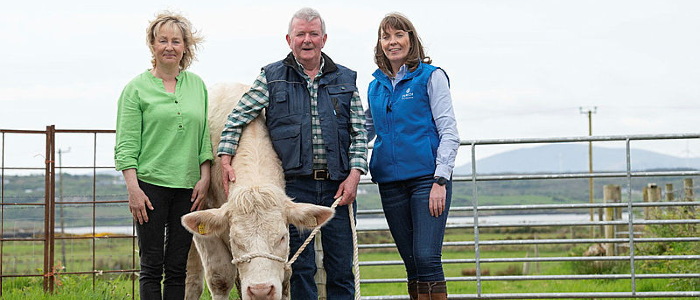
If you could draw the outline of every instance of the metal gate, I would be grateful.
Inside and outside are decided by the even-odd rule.
[[[53,293],[56,284],[60,282],[59,276],[70,275],[91,275],[94,289],[97,275],[106,274],[132,274],[137,271],[135,251],[136,249],[135,234],[127,235],[103,236],[97,234],[95,230],[96,224],[95,220],[98,212],[98,205],[113,204],[128,204],[128,199],[103,201],[97,199],[97,193],[96,175],[98,170],[114,169],[114,166],[98,166],[96,162],[98,135],[113,135],[115,130],[61,130],[52,125],[43,130],[12,130],[0,129],[2,148],[0,159],[0,202],[2,209],[0,216],[0,256],[0,286],[5,278],[34,277],[43,278],[43,287],[46,292]],[[45,142],[44,167],[7,166],[6,147],[6,139],[7,135],[45,135]],[[43,202],[6,202],[5,187],[6,171],[44,171],[45,179]],[[92,136],[92,164],[88,166],[69,166],[57,167],[56,148],[56,133],[61,134],[86,134]],[[43,250],[43,263],[42,268],[33,273],[19,273],[7,272],[3,263],[6,257],[4,250],[7,242],[18,242],[27,243],[38,242],[42,244]],[[61,201],[60,197],[56,195],[56,169],[74,169],[88,170],[92,172],[91,195],[81,201]],[[5,237],[6,209],[16,207],[43,207],[44,212],[43,221],[43,232],[34,232],[28,237]],[[80,236],[56,236],[56,206],[67,205],[89,207],[92,227],[91,234]],[[131,239],[131,269],[121,269],[99,270],[96,265],[98,257],[96,250],[96,241],[111,239]],[[61,265],[56,263],[56,241],[63,242],[67,240],[86,241],[91,244],[91,271],[68,271],[62,270]],[[132,276],[132,299],[134,296],[135,286],[133,282],[134,276]],[[0,288],[0,297],[2,292]]]
[[[619,298],[700,297],[700,291],[638,291],[636,286],[637,280],[656,278],[700,278],[700,269],[692,273],[673,273],[673,269],[663,274],[638,274],[635,269],[635,261],[656,260],[674,260],[691,261],[700,259],[700,255],[676,255],[642,256],[635,255],[635,244],[658,242],[680,242],[695,243],[700,242],[700,237],[696,231],[693,237],[674,237],[656,238],[635,237],[634,225],[644,225],[699,224],[700,220],[695,217],[685,219],[665,220],[634,220],[634,212],[629,214],[628,221],[551,222],[479,224],[479,212],[501,211],[556,210],[582,208],[595,209],[604,208],[608,209],[625,208],[630,212],[635,208],[682,207],[694,207],[700,204],[691,198],[683,202],[653,202],[641,203],[632,201],[632,177],[686,176],[699,176],[700,172],[696,171],[635,172],[631,170],[630,141],[678,139],[700,139],[700,134],[665,134],[663,135],[642,135],[517,139],[484,140],[462,141],[461,146],[471,146],[471,157],[472,175],[453,178],[455,182],[471,182],[473,187],[472,196],[473,207],[451,207],[450,212],[464,211],[473,212],[473,225],[449,226],[448,228],[472,228],[474,233],[474,241],[443,243],[443,247],[465,246],[474,247],[474,259],[443,259],[443,264],[476,264],[475,276],[455,277],[445,278],[449,282],[469,281],[476,282],[477,294],[450,294],[448,299],[526,299],[581,298]],[[624,141],[626,145],[626,172],[613,172],[550,174],[479,175],[477,171],[476,154],[477,146],[496,145],[590,142],[608,142],[611,141]],[[545,179],[549,180],[572,179],[577,178],[626,178],[627,203],[585,204],[510,205],[488,206],[479,206],[478,183],[489,181]],[[482,275],[481,264],[509,262],[527,263],[548,262],[565,262],[568,261],[629,261],[630,274],[586,274],[491,276]],[[629,255],[562,257],[481,258],[480,246],[585,244],[602,243],[617,245],[629,245]],[[627,226],[627,236],[607,238],[550,239],[496,240],[480,240],[480,228],[522,227],[591,226]],[[628,292],[608,292],[604,291],[532,293],[490,293],[482,291],[482,283],[486,281],[517,281],[588,280],[591,279],[631,280]],[[376,284],[394,282],[406,282],[405,278],[363,279],[362,284]],[[402,265],[402,261],[362,261],[360,266]],[[395,248],[394,244],[360,244],[361,249]],[[408,296],[369,296],[362,299],[409,299]],[[357,214],[382,214],[381,210],[363,210]]]
[[[676,273],[639,274],[635,269],[635,261],[660,260],[692,261],[700,259],[700,255],[675,255],[643,256],[635,255],[635,244],[659,242],[683,242],[696,244],[700,239],[697,233],[690,237],[635,237],[635,226],[646,225],[699,224],[697,217],[668,220],[635,220],[634,209],[669,207],[697,207],[700,203],[696,201],[632,202],[632,177],[696,177],[700,175],[698,171],[633,172],[631,168],[630,141],[681,139],[699,139],[700,134],[668,134],[664,135],[635,135],[579,137],[536,139],[513,139],[462,141],[462,146],[470,146],[472,175],[453,178],[455,182],[472,183],[472,207],[452,207],[451,212],[472,212],[473,224],[449,226],[447,227],[474,231],[474,241],[444,242],[443,247],[473,247],[474,258],[444,259],[443,264],[476,264],[475,276],[451,277],[446,279],[451,282],[476,282],[477,290],[476,294],[450,294],[449,299],[534,299],[557,298],[615,298],[700,297],[700,291],[637,291],[636,281],[652,278],[700,278],[700,272]],[[97,199],[95,176],[100,169],[113,169],[113,166],[97,166],[97,136],[114,134],[114,130],[58,130],[52,125],[41,131],[0,129],[2,148],[0,159],[0,204],[2,208],[0,215],[0,257],[4,257],[2,251],[5,242],[32,242],[41,243],[43,247],[43,269],[39,272],[28,274],[7,274],[0,259],[0,287],[4,278],[19,277],[43,277],[44,289],[52,293],[58,275],[92,274],[94,287],[96,275],[105,273],[132,274],[138,271],[135,254],[136,246],[134,234],[121,236],[98,236],[95,230],[95,217],[99,211],[98,204],[127,204],[128,200],[101,201]],[[475,154],[478,146],[497,145],[590,142],[604,142],[621,141],[626,143],[626,172],[488,175],[479,175]],[[626,178],[626,203],[555,204],[479,206],[479,182],[541,179],[546,180],[577,179],[577,178]],[[84,201],[56,201],[56,133],[67,134],[87,134],[92,136],[93,162],[91,166],[66,166],[58,169],[89,169],[93,172],[92,199]],[[560,262],[567,261],[616,261],[629,262],[630,274],[603,274],[581,275],[576,274],[487,276],[482,274],[482,264],[510,262],[519,263]],[[592,291],[569,293],[554,292],[548,293],[491,293],[482,289],[482,283],[489,281],[515,281],[586,280],[590,279],[630,280],[629,290],[625,292]],[[518,223],[479,223],[480,213],[497,211],[518,212],[531,210],[610,209],[626,209],[629,214],[628,220],[592,220],[588,222],[541,222],[524,224]],[[627,245],[629,251],[628,255],[556,257],[503,257],[481,258],[481,246],[583,244],[600,243],[615,245]],[[591,238],[499,240],[480,240],[480,229],[509,227],[518,228],[534,226],[543,227],[572,226],[623,226],[627,228],[626,236]],[[5,142],[6,135],[46,135],[45,164],[44,168],[30,168],[6,165]],[[44,199],[42,203],[7,202],[5,196],[5,170],[32,170],[45,172]],[[7,207],[38,206],[44,209],[44,235],[28,237],[5,237],[5,211]],[[63,241],[72,239],[92,242],[92,271],[74,272],[61,272],[56,267],[55,249],[56,241]],[[56,236],[56,205],[86,205],[92,208],[92,234],[84,236]],[[95,246],[96,241],[104,239],[131,239],[131,268],[108,270],[97,270]],[[405,282],[405,278],[361,279],[363,285],[397,282]],[[391,265],[402,265],[401,261],[363,261],[359,263],[366,270],[372,266]],[[395,247],[393,243],[362,244],[359,249],[389,249]],[[408,296],[366,296],[362,299],[409,299]],[[358,215],[382,214],[381,210],[359,209]],[[372,184],[367,180],[362,180],[361,184]],[[373,228],[368,230],[386,230],[386,228]],[[132,297],[135,288],[132,280]]]

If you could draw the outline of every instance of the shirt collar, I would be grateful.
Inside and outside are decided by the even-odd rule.
[[[303,74],[306,76],[309,76],[303,71],[305,70],[302,64],[294,57],[294,59],[297,65],[298,70]],[[318,76],[321,74],[325,64],[325,60],[322,55],[321,58],[321,62],[317,76]]]
[[[405,63],[399,69],[395,77],[389,77],[391,83],[393,87],[395,87],[397,83],[403,79],[408,73],[408,69]]]

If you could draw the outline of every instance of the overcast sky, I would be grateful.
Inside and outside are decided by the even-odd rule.
[[[3,38],[0,69],[0,129],[42,129],[53,123],[60,129],[114,129],[116,117],[116,101],[124,85],[150,66],[150,53],[145,43],[145,28],[158,10],[169,9],[184,13],[206,38],[204,46],[190,70],[201,76],[207,84],[234,81],[251,84],[263,65],[283,58],[290,50],[284,39],[291,14],[305,5],[317,8],[326,21],[328,38],[324,51],[336,61],[358,72],[358,86],[365,104],[367,86],[374,70],[373,51],[378,23],[387,12],[398,11],[408,16],[416,27],[435,65],[442,67],[448,74],[461,139],[583,136],[588,134],[588,120],[578,109],[598,106],[593,121],[594,135],[693,133],[700,129],[700,1],[641,0],[531,1],[372,1],[357,0],[313,2],[293,1],[98,1],[15,1],[3,4],[0,13],[0,34]],[[43,152],[43,138],[7,136],[6,153],[41,162],[35,155]],[[674,143],[637,143],[642,147],[678,156],[700,156],[698,141],[679,141]],[[65,157],[66,162],[87,157],[93,142],[58,137],[58,146],[74,153]],[[98,164],[112,164],[113,135],[98,140],[100,155]],[[458,158],[458,165],[468,162],[469,152],[465,147]],[[479,157],[508,149],[484,148]],[[36,151],[25,149],[34,143],[39,145]],[[619,148],[623,144],[599,145]]]

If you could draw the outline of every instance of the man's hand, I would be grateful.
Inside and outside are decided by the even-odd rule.
[[[235,182],[235,173],[233,167],[231,166],[231,162],[232,158],[231,155],[222,154],[220,157],[222,166],[222,183],[225,193],[226,197],[228,197],[229,189],[229,182]]]
[[[357,191],[357,187],[359,183],[361,172],[357,169],[351,169],[350,173],[346,179],[341,183],[337,192],[334,197],[336,199],[341,196],[344,198],[339,202],[339,206],[341,206],[353,203],[356,197]]]

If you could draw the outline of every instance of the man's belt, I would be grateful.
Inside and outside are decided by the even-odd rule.
[[[326,180],[330,178],[330,175],[327,169],[315,169],[317,170],[313,170],[313,172],[312,176],[314,180]]]
[[[289,175],[285,176],[286,181],[287,180],[299,178],[303,178],[306,179],[311,178],[315,180],[326,180],[330,179],[330,174],[327,169],[314,169],[311,175]]]

